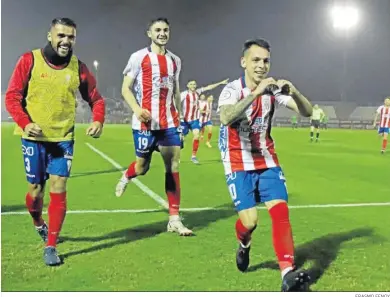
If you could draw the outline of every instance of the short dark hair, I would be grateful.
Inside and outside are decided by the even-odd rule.
[[[148,30],[149,29],[156,23],[159,22],[163,22],[167,24],[169,27],[170,25],[169,20],[166,18],[161,17],[153,19],[149,22],[148,26]]]
[[[69,18],[54,18],[51,23],[51,27],[53,27],[58,24],[67,26],[72,27],[76,29],[77,27],[76,23],[71,19]]]
[[[269,52],[271,52],[271,48],[270,44],[267,40],[259,38],[255,38],[257,39],[252,39],[245,41],[242,51],[242,55],[246,54],[245,53],[251,46],[256,45],[267,50]]]
[[[196,80],[194,79],[189,79],[187,82],[187,84],[191,82],[195,82],[196,84]]]

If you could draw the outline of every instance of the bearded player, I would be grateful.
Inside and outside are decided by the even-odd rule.
[[[25,199],[27,208],[33,220],[36,230],[46,244],[44,251],[44,261],[46,265],[57,265],[62,263],[57,253],[56,244],[65,218],[67,206],[67,180],[70,175],[73,157],[75,118],[77,101],[75,93],[79,90],[84,100],[88,102],[92,110],[93,120],[86,133],[95,138],[99,137],[102,132],[105,113],[105,104],[96,87],[96,80],[85,64],[78,59],[73,53],[73,49],[76,39],[76,23],[69,18],[57,18],[52,21],[50,30],[47,35],[48,43],[43,49],[36,49],[21,56],[18,61],[10,80],[6,94],[5,101],[7,110],[17,124],[16,133],[21,136],[23,157],[28,184],[28,192]],[[50,200],[48,208],[48,224],[42,219],[42,212],[46,183],[49,178],[49,184]]]

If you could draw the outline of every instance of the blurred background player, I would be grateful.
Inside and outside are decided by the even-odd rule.
[[[291,291],[300,289],[309,279],[305,272],[295,270],[294,263],[294,245],[287,203],[288,199],[283,172],[279,164],[270,133],[273,115],[277,103],[297,112],[306,117],[310,116],[312,112],[312,107],[308,100],[288,81],[267,78],[270,67],[270,46],[268,42],[262,39],[253,39],[245,42],[242,54],[241,65],[244,70],[244,75],[238,79],[229,83],[223,90],[219,99],[219,105],[221,124],[219,143],[228,188],[239,217],[236,223],[236,234],[239,241],[239,246],[236,257],[237,268],[242,272],[246,271],[249,265],[249,254],[251,246],[251,235],[257,226],[258,216],[256,205],[259,201],[265,203],[272,220],[272,233],[274,249],[278,260],[282,278],[282,291]],[[292,96],[277,94],[269,91],[270,87],[283,90]]]
[[[200,164],[196,156],[199,146],[199,137],[200,123],[199,98],[200,94],[211,90],[221,85],[228,83],[228,79],[223,80],[223,81],[203,87],[197,89],[197,84],[195,80],[190,80],[187,84],[187,90],[181,93],[182,108],[184,117],[181,123],[184,137],[189,133],[189,130],[191,130],[193,134],[193,148],[191,160],[194,164]]]
[[[390,130],[390,97],[384,100],[384,105],[382,105],[377,109],[374,120],[373,126],[374,128],[376,127],[378,118],[379,118],[379,127],[378,132],[382,137],[383,138],[382,142],[382,146],[381,153],[383,154],[385,151],[387,146],[389,130]]]
[[[292,128],[293,130],[298,128],[298,122],[297,117],[296,115],[292,115],[291,118],[291,122]]]
[[[170,38],[170,26],[167,18],[158,18],[151,21],[148,27],[147,34],[151,41],[151,45],[132,54],[123,73],[124,77],[122,87],[122,94],[125,100],[133,111],[132,126],[136,155],[136,159],[123,174],[116,187],[116,197],[122,196],[130,179],[137,176],[146,174],[149,169],[153,151],[158,149],[163,159],[165,166],[165,191],[168,199],[169,209],[169,220],[167,226],[167,232],[174,232],[184,236],[192,235],[192,231],[183,225],[179,213],[181,195],[180,190],[179,162],[181,145],[180,116],[181,112],[179,78],[181,67],[181,59],[165,48]]]
[[[203,140],[205,128],[206,129],[208,134],[206,143],[205,143],[207,147],[212,148],[210,142],[212,135],[212,124],[213,126],[211,119],[212,111],[213,97],[214,96],[210,95],[206,97],[203,93],[200,97],[199,105],[200,109],[201,117],[200,116],[201,130],[201,140]]]
[[[88,102],[91,107],[93,116],[93,122],[85,132],[96,139],[102,132],[105,113],[105,104],[96,87],[95,79],[84,63],[79,60],[73,53],[73,49],[76,39],[76,23],[68,18],[57,18],[52,21],[50,30],[47,35],[48,43],[43,49],[38,49],[23,54],[17,63],[10,80],[6,94],[5,103],[8,111],[17,125],[15,132],[22,137],[22,148],[25,168],[28,184],[28,192],[26,196],[26,205],[31,216],[36,229],[46,245],[44,252],[44,261],[46,265],[57,265],[61,263],[57,253],[56,246],[58,238],[66,213],[66,188],[67,180],[70,174],[73,157],[75,118],[77,101],[75,93],[79,90],[84,100]],[[42,216],[43,200],[46,182],[50,177],[50,200],[48,208],[48,227]]]
[[[310,141],[313,142],[314,130],[315,128],[316,130],[316,142],[320,141],[319,140],[320,132],[320,123],[325,115],[323,111],[318,105],[319,104],[315,104],[313,107],[313,112],[311,117],[310,128]]]
[[[329,120],[328,116],[325,114],[324,115],[321,122],[321,128],[325,130],[327,130],[327,124]]]

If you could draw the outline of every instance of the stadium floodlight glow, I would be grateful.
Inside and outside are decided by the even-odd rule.
[[[336,6],[332,8],[331,13],[332,18],[333,22],[333,27],[336,29],[347,30],[357,25],[359,19],[359,15],[358,10],[356,7],[348,6]]]
[[[95,68],[97,69],[97,68],[99,64],[97,60],[96,59],[93,63]]]

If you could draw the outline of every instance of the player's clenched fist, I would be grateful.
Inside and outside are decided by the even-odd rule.
[[[38,125],[34,123],[29,123],[31,124],[26,125],[24,131],[29,137],[37,137],[42,136],[42,130]]]
[[[144,123],[146,123],[150,121],[151,119],[151,115],[149,111],[145,109],[140,108],[136,108],[138,109],[134,110],[136,116],[138,120]]]

